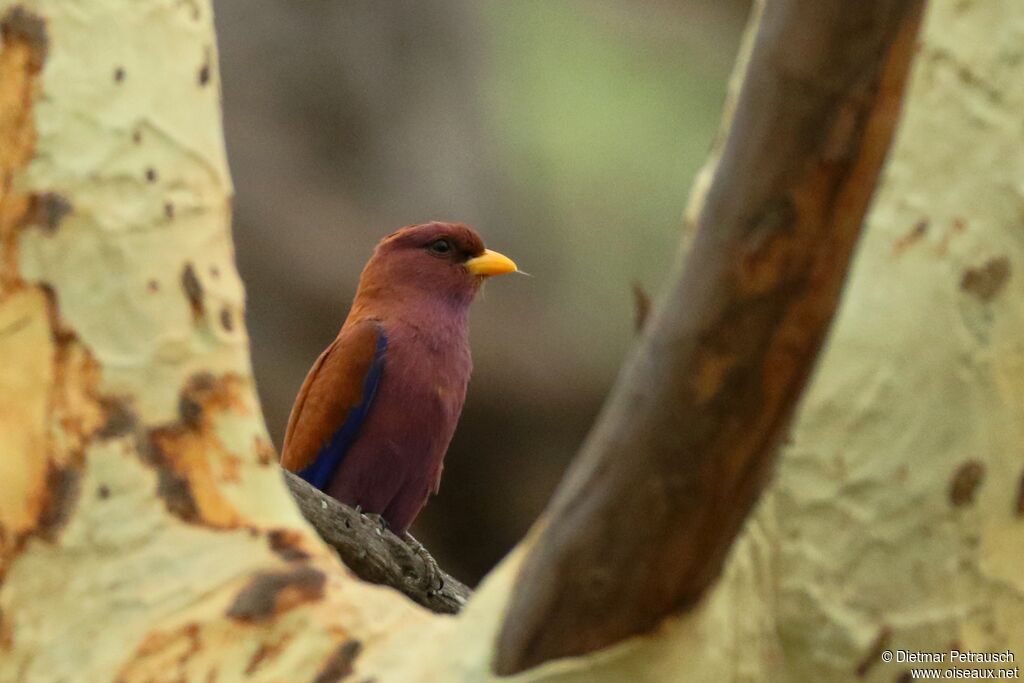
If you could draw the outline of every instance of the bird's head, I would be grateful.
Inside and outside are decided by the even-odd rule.
[[[359,297],[376,299],[387,298],[415,299],[424,296],[437,301],[446,301],[458,306],[468,306],[484,280],[489,277],[518,271],[515,262],[500,253],[486,249],[480,236],[470,227],[457,223],[430,222],[422,224],[404,227],[390,234],[379,242],[360,279]]]

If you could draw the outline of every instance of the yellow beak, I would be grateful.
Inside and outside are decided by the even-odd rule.
[[[512,260],[500,253],[487,249],[480,255],[470,259],[465,262],[465,266],[473,275],[482,276],[492,276],[516,272],[518,270],[516,265]]]

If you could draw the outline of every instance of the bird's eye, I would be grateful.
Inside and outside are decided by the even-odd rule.
[[[441,238],[433,241],[427,245],[427,249],[433,254],[440,256],[446,256],[453,251],[453,246],[448,239]]]

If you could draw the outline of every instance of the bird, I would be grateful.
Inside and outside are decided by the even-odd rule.
[[[518,271],[516,264],[503,254],[487,249],[477,231],[464,224],[433,221],[401,228],[381,239],[363,270],[351,308],[336,338],[313,363],[297,395],[287,424],[280,464],[341,503],[376,516],[396,534],[404,534],[440,484],[444,457],[461,414],[472,368],[467,319],[470,305],[486,278]]]

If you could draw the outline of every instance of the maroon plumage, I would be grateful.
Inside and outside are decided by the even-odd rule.
[[[400,229],[381,241],[364,269],[351,310],[335,341],[323,352],[309,372],[292,409],[282,452],[282,464],[344,503],[381,515],[397,533],[405,532],[433,492],[438,491],[444,456],[461,412],[472,365],[468,341],[467,310],[484,277],[515,271],[515,265],[502,255],[485,249],[479,235],[465,225],[434,222]]]

